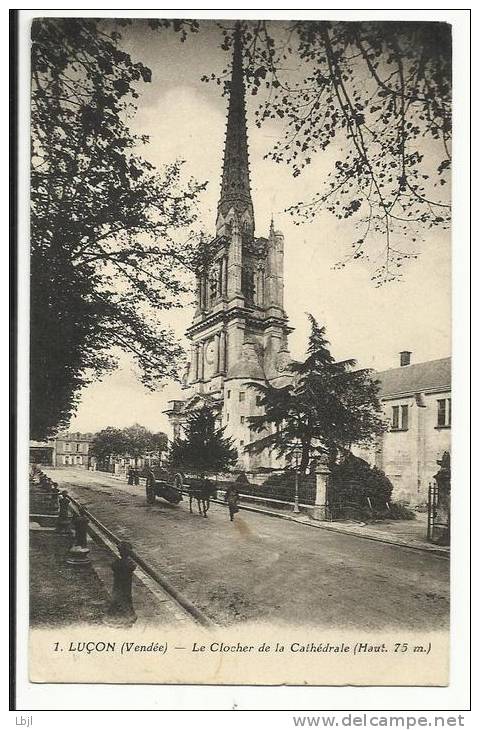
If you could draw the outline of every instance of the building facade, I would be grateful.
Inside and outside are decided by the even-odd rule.
[[[414,364],[410,363],[410,352],[401,352],[401,366],[375,374],[380,386],[380,396],[389,428],[378,441],[374,449],[358,454],[384,471],[394,486],[393,497],[395,501],[404,501],[414,505],[426,504],[428,497],[428,487],[438,469],[438,462],[445,451],[450,452],[450,435],[452,411],[451,396],[451,357]]]
[[[75,466],[88,469],[91,464],[91,458],[89,453],[94,434],[90,433],[71,432],[60,434],[55,438],[55,466]]]
[[[241,41],[238,31],[235,36],[220,199],[218,204],[215,236],[205,248],[205,263],[197,275],[196,314],[186,334],[191,342],[191,358],[184,378],[182,399],[171,401],[167,411],[175,438],[181,431],[182,425],[192,411],[206,405],[216,413],[218,426],[224,426],[226,435],[232,437],[239,454],[239,467],[248,470],[279,466],[278,457],[266,450],[258,455],[246,454],[243,447],[259,436],[251,434],[248,425],[248,417],[260,413],[259,398],[251,383],[281,385],[289,377],[288,366],[291,361],[288,345],[289,326],[283,303],[283,275],[284,237],[272,224],[267,237],[256,237],[254,211],[251,196]]]

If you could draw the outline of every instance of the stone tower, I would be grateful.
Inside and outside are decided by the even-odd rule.
[[[219,426],[225,426],[225,434],[234,438],[239,454],[239,466],[246,470],[280,466],[275,456],[267,450],[258,455],[245,454],[244,446],[259,436],[250,432],[247,417],[260,413],[257,392],[247,384],[255,382],[281,386],[289,376],[288,365],[291,360],[287,340],[290,331],[283,305],[283,273],[284,239],[282,233],[274,229],[273,220],[267,237],[256,237],[253,205],[251,195],[241,38],[238,25],[235,34],[220,199],[218,205],[215,236],[208,248],[211,256],[197,276],[196,314],[186,333],[191,342],[191,356],[183,384],[184,399],[170,402],[168,412],[176,436],[191,411],[205,404],[215,411]]]

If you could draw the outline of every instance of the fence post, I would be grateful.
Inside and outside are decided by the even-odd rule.
[[[69,503],[70,502],[67,490],[62,490],[59,499],[59,511],[56,523],[56,532],[63,534],[71,534],[70,522]]]
[[[88,555],[90,551],[87,545],[87,529],[89,520],[88,519],[83,508],[80,508],[79,513],[74,515],[73,522],[75,533],[74,543],[69,551],[68,557],[66,563],[77,566],[83,566],[91,564]]]
[[[105,618],[106,622],[118,626],[130,626],[138,619],[133,606],[132,593],[132,582],[133,574],[136,568],[136,564],[131,557],[132,549],[131,543],[122,541],[118,546],[119,557],[115,559],[111,566],[113,574],[113,581],[112,600],[110,604]]]

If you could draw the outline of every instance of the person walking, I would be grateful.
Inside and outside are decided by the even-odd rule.
[[[239,494],[237,488],[235,484],[231,484],[227,487],[224,498],[228,505],[230,518],[230,521],[233,521],[235,515],[239,510],[238,504],[239,498]]]

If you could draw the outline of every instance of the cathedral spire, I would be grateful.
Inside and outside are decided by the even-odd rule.
[[[250,180],[248,158],[248,149],[245,100],[245,89],[243,73],[241,27],[238,22],[235,28],[233,50],[232,73],[229,94],[229,105],[223,164],[220,201],[218,207],[218,215],[225,221],[232,207],[237,215],[238,222],[242,221],[242,229],[247,219],[249,232],[253,235],[253,207],[251,197]]]

